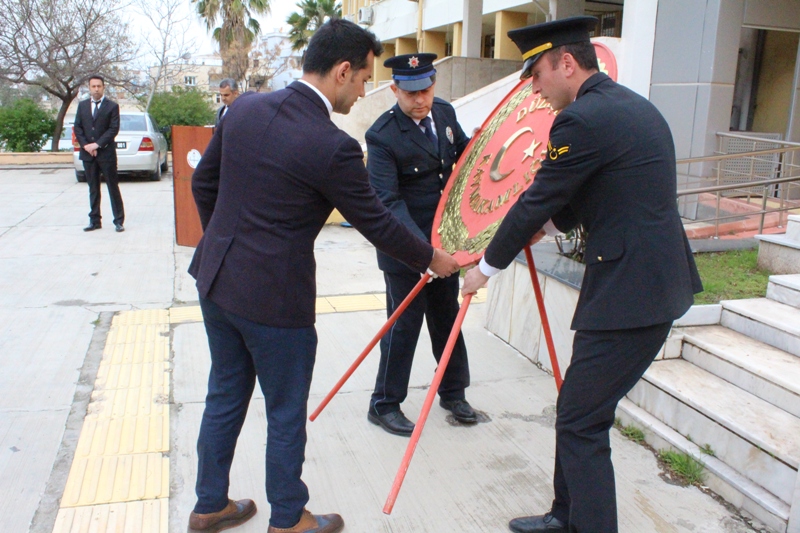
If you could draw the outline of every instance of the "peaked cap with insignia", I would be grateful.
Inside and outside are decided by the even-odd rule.
[[[577,16],[529,26],[509,31],[507,35],[520,48],[524,62],[520,79],[528,79],[531,75],[531,69],[547,50],[553,49],[565,45],[583,42],[590,42],[589,32],[597,27],[598,19],[590,16]]]
[[[426,89],[432,85],[434,81],[432,77],[437,72],[433,66],[433,62],[438,56],[432,53],[419,53],[417,54],[408,54],[396,56],[388,59],[384,62],[384,66],[392,69],[392,77],[398,87],[402,90],[412,92]]]

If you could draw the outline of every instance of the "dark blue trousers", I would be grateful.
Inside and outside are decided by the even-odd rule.
[[[212,362],[204,411],[197,444],[198,464],[196,491],[198,501],[193,511],[204,514],[220,511],[227,505],[230,470],[238,437],[243,425],[257,378],[265,399],[267,422],[266,463],[266,494],[271,507],[270,526],[289,529],[298,522],[309,498],[308,489],[301,479],[306,441],[306,426],[307,404],[316,352],[317,338],[315,328],[275,328],[253,322],[226,311],[208,299],[201,298],[200,302],[208,338]]]
[[[569,525],[572,532],[587,533],[614,533],[618,532],[615,483],[609,436],[618,402],[625,396],[644,374],[665,341],[671,326],[670,322],[636,329],[605,331],[577,331],[574,336],[572,360],[567,370],[557,402],[556,435],[556,452],[554,478],[555,497],[552,508],[552,515]]]
[[[424,317],[430,335],[434,359],[440,360],[459,310],[458,298],[459,278],[454,275],[446,278],[434,279],[421,291],[391,328],[380,341],[381,357],[375,388],[371,398],[370,410],[380,416],[397,410],[406,397],[413,360]],[[465,399],[465,388],[470,384],[470,378],[467,353],[463,336],[460,332],[452,354],[438,391],[439,395],[444,400]],[[420,280],[419,273],[384,273],[386,285],[387,317],[391,315]]]
[[[125,219],[124,210],[124,206],[119,187],[119,181],[117,171],[117,160],[99,160],[95,158],[90,161],[83,161],[84,171],[89,188],[90,204],[90,208],[89,219],[92,224],[101,224],[101,173],[105,176],[114,218],[113,220],[114,224],[123,224]]]

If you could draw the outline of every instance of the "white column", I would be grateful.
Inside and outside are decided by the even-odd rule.
[[[482,22],[483,0],[463,0],[463,17],[462,40],[461,49],[463,57],[476,58],[481,58],[482,42]]]
[[[800,44],[799,42],[795,63],[795,67],[794,80],[792,90],[792,98],[789,111],[789,121],[786,134],[785,139],[794,142],[800,142]],[[800,508],[800,500],[796,503]],[[800,516],[798,516],[798,522],[800,522]],[[798,531],[800,531],[800,525],[798,525]],[[800,498],[799,494],[796,498]],[[800,509],[797,513],[800,514]]]

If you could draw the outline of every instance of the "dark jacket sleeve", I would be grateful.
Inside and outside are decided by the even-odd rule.
[[[83,128],[81,108],[84,102],[80,102],[77,109],[75,121],[73,125],[74,132],[79,144],[82,148],[89,143],[87,139]]]
[[[120,127],[120,118],[119,105],[114,102],[110,109],[109,125],[108,128],[100,137],[96,142],[100,148],[104,148],[113,142],[119,131]]]
[[[379,137],[370,130],[366,135],[368,153],[367,166],[370,182],[381,201],[394,215],[398,219],[418,237],[427,241],[427,237],[412,218],[407,205],[400,193],[398,172],[396,158],[393,154],[391,148],[383,144]]]
[[[192,191],[197,207],[202,227],[205,232],[209,223],[216,204],[219,188],[221,153],[222,125],[215,132],[192,176]]]
[[[563,211],[572,197],[591,176],[597,171],[601,164],[601,154],[591,129],[585,121],[574,113],[566,111],[558,115],[550,133],[550,143],[556,147],[568,147],[569,151],[552,160],[549,156],[543,162],[535,177],[534,181],[508,213],[486,250],[485,255],[486,262],[493,267],[503,269],[507,267],[535,233],[541,229],[548,220],[556,216],[553,222],[561,231],[572,223]]]

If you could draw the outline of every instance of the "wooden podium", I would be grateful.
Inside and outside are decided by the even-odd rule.
[[[195,202],[192,194],[191,183],[193,173],[213,134],[213,128],[197,126],[172,126],[172,137],[174,204],[176,239],[178,245],[196,247],[203,233]]]

